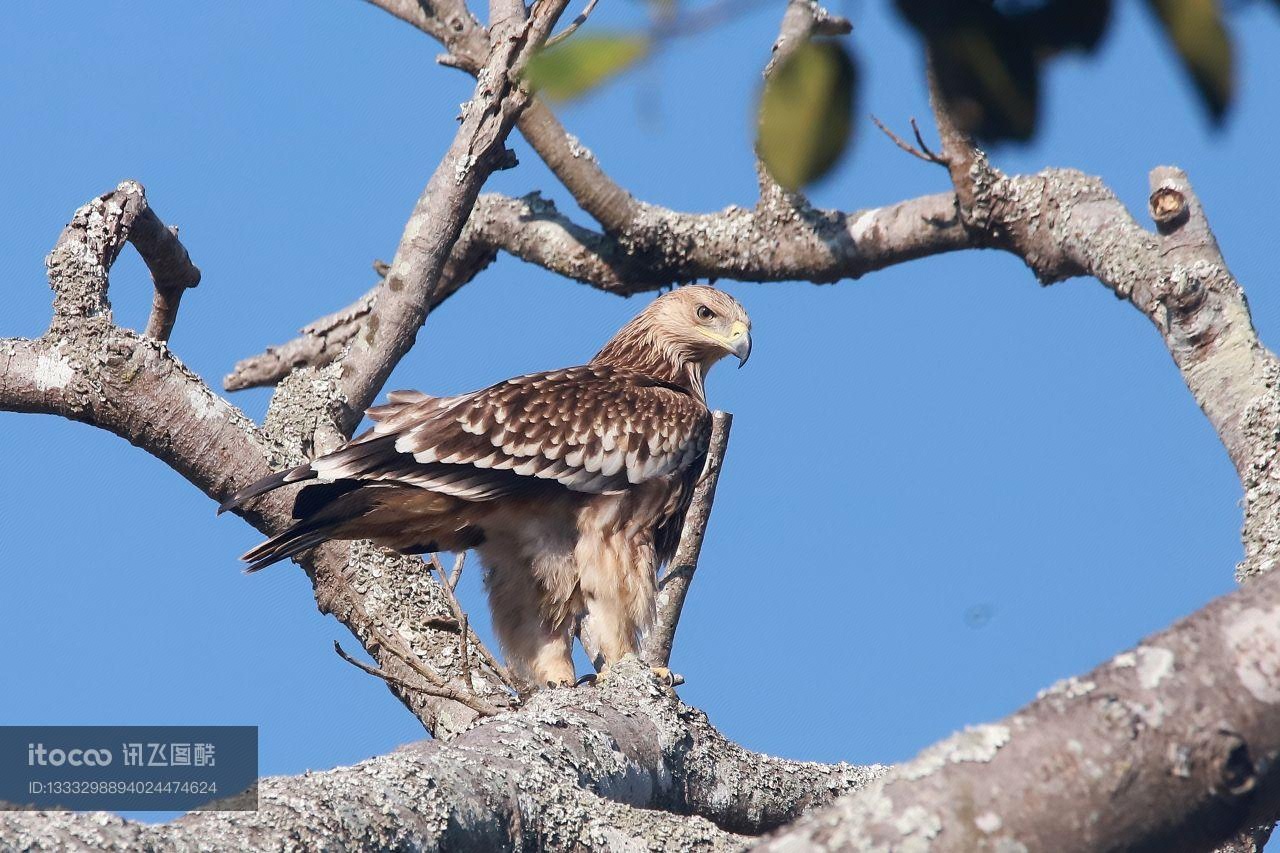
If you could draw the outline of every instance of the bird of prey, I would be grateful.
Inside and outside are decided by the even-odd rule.
[[[606,666],[633,651],[655,614],[656,571],[673,556],[693,488],[702,470],[711,427],[704,389],[706,372],[729,353],[745,363],[751,351],[750,320],[736,299],[712,287],[690,285],[659,296],[625,326],[586,365],[520,376],[475,392],[436,398],[414,391],[392,392],[386,404],[368,410],[373,427],[333,452],[250,485],[222,504],[224,511],[286,484],[309,482],[294,499],[294,524],[243,555],[252,572],[330,540],[368,539],[405,554],[475,549],[481,558],[496,634],[510,666],[533,686],[573,684],[575,675],[571,654],[575,620],[589,614],[592,637]]]

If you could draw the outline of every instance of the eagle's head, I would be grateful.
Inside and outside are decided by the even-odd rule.
[[[673,381],[689,380],[700,390],[706,371],[724,356],[732,354],[739,358],[739,366],[746,363],[751,351],[750,320],[745,310],[733,297],[710,286],[690,285],[677,288],[657,298],[613,337],[592,362],[628,368]]]
[[[691,285],[678,288],[657,298],[641,316],[648,315],[658,341],[679,351],[682,358],[688,361],[703,363],[708,367],[727,354],[738,356],[740,366],[746,362],[751,352],[750,319],[742,306],[729,294],[709,286]]]

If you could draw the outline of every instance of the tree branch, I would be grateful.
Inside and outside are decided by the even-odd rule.
[[[276,384],[297,368],[327,366],[342,355],[358,333],[370,313],[377,295],[385,284],[386,268],[378,270],[381,281],[352,304],[312,322],[301,330],[300,336],[282,345],[268,348],[264,353],[241,360],[223,380],[224,391],[233,391]],[[438,286],[432,291],[428,314],[493,262],[496,252],[487,239],[478,239],[470,221],[449,254]]]
[[[415,744],[352,767],[260,782],[258,812],[195,812],[165,826],[151,826],[93,814],[0,812],[0,836],[23,849],[63,849],[70,842],[99,849],[134,847],[162,850],[199,846],[238,849],[291,846],[355,849],[617,849],[626,842],[676,851],[738,849],[745,840],[736,834],[778,827],[809,807],[866,784],[884,770],[787,762],[751,753],[725,740],[699,713],[682,705],[671,691],[656,687],[648,668],[629,658],[618,665],[608,687],[539,691],[522,711],[486,719],[452,741]]]
[[[1280,808],[1280,574],[1273,571],[1080,677],[1067,679],[1042,692],[1041,698],[998,723],[973,727],[931,747],[865,790],[804,817],[761,846],[762,850],[910,849],[923,851],[1022,850],[1086,851],[1132,849],[1200,851],[1274,818]]]
[[[850,20],[832,14],[813,0],[789,0],[780,27],[779,33],[772,47],[771,57],[762,74],[766,79],[797,49],[814,35],[831,36],[845,35],[853,31]]]
[[[343,358],[338,387],[337,426],[342,433],[349,433],[375,398],[393,368],[413,344],[437,292],[446,263],[487,177],[506,163],[506,139],[529,96],[516,77],[530,55],[545,39],[568,0],[548,0],[533,5],[533,16],[526,21],[521,0],[492,0],[490,50],[484,66],[478,73],[474,97],[464,106],[461,125],[447,153],[441,160],[409,218],[387,276],[376,289],[371,308]]]
[[[576,224],[558,211],[552,202],[534,193],[518,199],[486,194],[479,198],[467,227],[468,250],[483,258],[483,264],[452,263],[462,273],[442,276],[440,289],[431,296],[430,310],[466,283],[499,250],[563,276],[618,295],[630,295],[702,279],[728,279],[765,282],[806,281],[825,283],[855,277],[912,259],[973,247],[975,243],[955,217],[954,196],[949,193],[926,196],[889,206],[846,213],[802,208],[783,218],[735,207],[718,214],[670,214],[658,227],[666,236],[650,255],[637,254],[616,239]],[[348,307],[310,324],[299,338],[239,362],[223,382],[227,390],[274,384],[299,366],[323,366],[333,361],[350,341],[375,292],[370,292]]]
[[[235,407],[213,393],[161,343],[112,324],[108,300],[109,269],[144,209],[145,197],[139,185],[126,181],[114,192],[91,201],[76,212],[46,261],[56,309],[50,331],[38,340],[0,340],[0,409],[55,414],[111,431],[161,459],[216,501],[284,464],[299,461],[328,414],[314,387],[332,388],[334,377],[319,370],[293,377],[278,392],[265,428],[259,429]],[[330,543],[312,552],[301,562],[313,580],[318,607],[346,624],[385,671],[403,681],[414,682],[413,670],[377,643],[375,635],[394,633],[453,690],[463,690],[455,634],[434,626],[451,614],[444,594],[430,578],[421,560],[396,556],[363,543]],[[446,737],[474,721],[477,711],[455,702],[391,686],[429,730]],[[274,493],[241,514],[266,534],[290,523],[291,494]],[[483,665],[475,675],[476,691],[489,704],[509,704],[510,698],[497,675]]]
[[[713,427],[704,467],[687,511],[676,552],[667,571],[660,580],[656,606],[657,610],[654,624],[644,639],[642,657],[653,666],[665,667],[669,665],[676,630],[688,590],[696,570],[722,467],[732,424],[732,414],[718,411],[713,414]]]

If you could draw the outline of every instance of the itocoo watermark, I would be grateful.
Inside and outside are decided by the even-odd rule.
[[[43,743],[28,743],[28,766],[76,766],[109,766],[114,759],[111,750],[103,748],[93,749],[83,749],[75,748],[67,750],[56,748],[47,750]]]

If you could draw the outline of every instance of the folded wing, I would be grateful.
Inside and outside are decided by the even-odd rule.
[[[439,399],[415,392],[393,392],[387,404],[368,410],[375,426],[336,451],[288,471],[277,473],[235,494],[221,507],[226,510],[282,485],[309,480],[413,486],[469,501],[485,501],[554,484],[583,493],[610,493],[687,467],[704,453],[711,425],[707,408],[689,393],[642,376],[611,368],[585,366],[518,377],[473,393]]]

